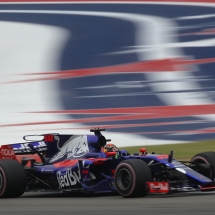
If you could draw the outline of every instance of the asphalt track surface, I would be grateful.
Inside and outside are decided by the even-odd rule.
[[[58,193],[42,193],[37,192],[33,193],[29,192],[24,194],[22,197],[14,199],[0,199],[0,213],[6,215],[14,214],[21,215],[35,214],[58,215],[76,214],[80,215],[91,214],[97,215],[98,214],[128,214],[126,215],[135,214],[151,214],[149,215],[158,214],[196,214],[214,214],[215,208],[215,192],[200,193],[200,192],[190,193],[151,195],[141,198],[127,199],[117,195],[101,195],[91,196],[80,194]]]

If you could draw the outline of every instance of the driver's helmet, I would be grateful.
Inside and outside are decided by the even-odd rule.
[[[119,149],[113,144],[109,143],[111,144],[106,144],[102,149],[101,147],[101,151],[105,153],[108,152],[113,152],[111,151],[116,152],[117,155],[119,153]]]

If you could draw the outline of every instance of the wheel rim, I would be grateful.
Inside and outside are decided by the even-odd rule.
[[[127,169],[123,168],[124,169],[120,169],[118,173],[117,182],[118,185],[121,190],[127,190],[130,186],[132,182],[132,178],[130,173]]]

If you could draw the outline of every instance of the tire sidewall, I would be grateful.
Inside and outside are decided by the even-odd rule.
[[[130,184],[127,189],[122,190],[116,181],[116,184],[115,182],[118,191],[120,195],[124,196],[126,196],[124,197],[129,196],[134,192],[136,180],[136,176],[134,171],[131,165],[127,163],[120,163],[117,167],[116,172],[117,172],[115,176],[116,180],[118,180],[118,174],[119,174],[121,170],[126,169],[128,171],[129,171],[131,177],[129,178],[131,179]]]
[[[194,162],[200,160],[204,162],[206,164],[210,164],[211,166],[210,170],[210,174],[209,178],[213,181],[215,181],[215,152],[211,151],[207,151],[209,152],[203,152],[196,155],[191,159],[191,162]],[[208,177],[207,175],[206,177]]]
[[[201,160],[207,164],[210,164],[211,165],[210,161],[202,155],[198,155],[194,157],[193,157],[191,161],[194,162],[200,160]],[[210,173],[209,178],[212,179],[214,178],[213,168],[214,167],[210,168]]]
[[[7,180],[6,175],[4,170],[0,165],[0,197],[4,196],[7,186]]]
[[[128,198],[132,198],[141,197],[145,196],[148,192],[148,188],[146,182],[152,181],[152,174],[151,170],[145,161],[144,161],[140,159],[125,159],[116,167],[115,176],[115,183],[118,193],[122,196]],[[122,168],[122,171],[124,167],[124,171],[128,172],[129,176],[125,174],[119,174]],[[121,184],[117,183],[121,181],[120,177],[124,177],[121,179],[123,180]],[[126,181],[126,177],[129,177],[129,182],[128,179]]]
[[[0,188],[0,198],[13,198],[21,196],[25,191],[27,184],[27,178],[26,173],[23,166],[17,161],[8,159],[6,159],[0,161],[0,173],[2,181],[2,185]]]

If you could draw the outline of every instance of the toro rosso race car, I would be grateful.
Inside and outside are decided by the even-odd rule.
[[[215,190],[214,176],[215,172],[215,152],[206,152],[195,155],[189,162],[183,162],[174,160],[172,150],[169,155],[163,154],[148,153],[145,148],[141,148],[139,153],[130,154],[125,150],[119,150],[115,145],[107,143],[110,142],[100,133],[106,129],[91,129],[94,134],[88,135],[72,135],[50,134],[24,136],[25,143],[19,143],[7,145],[2,145],[0,149],[0,198],[20,197],[24,192],[31,191],[56,191],[71,192],[98,193],[117,192],[124,197],[142,197],[149,193],[165,193],[195,191],[211,191]],[[26,140],[30,138],[36,139],[39,136],[43,139],[39,141]]]

